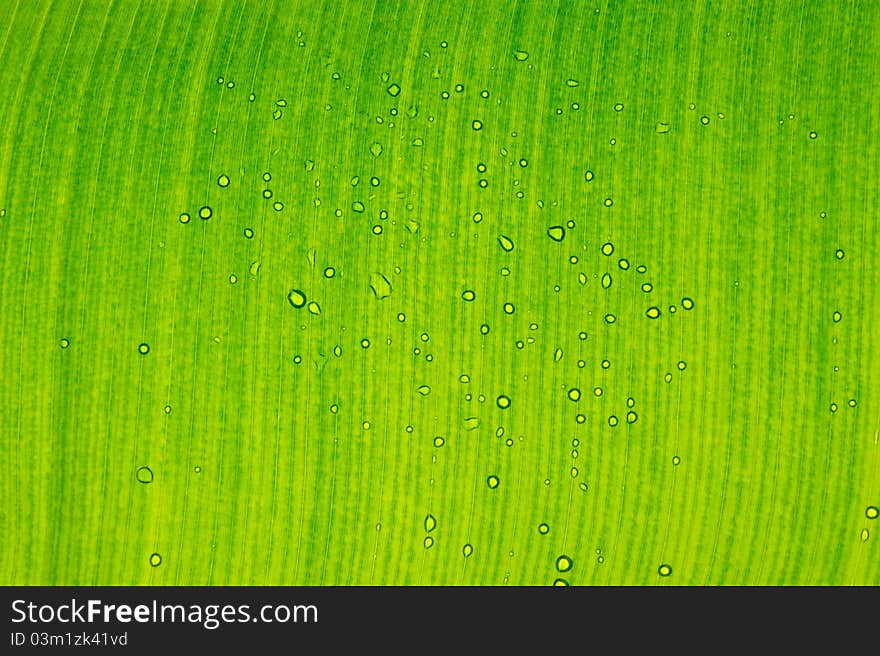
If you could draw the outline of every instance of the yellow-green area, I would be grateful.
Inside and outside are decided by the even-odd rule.
[[[0,584],[301,585],[705,585],[880,585],[880,285],[877,181],[880,177],[880,5],[850,0],[790,1],[303,2],[2,0],[0,12]]]

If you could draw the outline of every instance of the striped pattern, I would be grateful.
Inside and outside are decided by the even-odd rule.
[[[880,433],[878,235],[880,12],[869,3],[835,2],[226,2],[11,0],[0,4],[0,310],[0,584],[415,584],[546,585],[561,577],[573,584],[879,584],[879,525],[865,510],[880,505]],[[320,306],[319,315],[287,302],[294,287]],[[378,273],[391,283],[390,295],[381,299],[369,288]],[[561,242],[546,231],[571,222]],[[562,554],[573,561],[570,571],[556,572]],[[150,468],[152,482],[138,482],[140,467]]]

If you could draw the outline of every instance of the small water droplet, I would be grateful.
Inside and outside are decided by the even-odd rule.
[[[555,564],[557,571],[561,572],[561,573],[570,571],[573,565],[573,562],[571,558],[564,554],[557,557]]]
[[[213,209],[209,206],[204,206],[200,208],[198,213],[200,218],[203,220],[207,220],[211,218],[213,214]]]
[[[496,405],[501,409],[508,409],[511,405],[511,400],[508,396],[504,395],[499,395],[496,400]]]
[[[314,301],[310,301],[307,307],[308,311],[313,315],[320,315],[322,310],[319,304]]]
[[[649,307],[646,311],[646,316],[650,319],[655,319],[659,318],[661,313],[658,307]]]
[[[522,50],[516,50],[514,53],[514,58],[518,61],[526,61],[529,56],[529,52]]]
[[[461,299],[467,302],[473,302],[476,298],[476,293],[472,290],[468,289],[463,291],[461,294]]]
[[[150,346],[146,343],[143,343],[139,344],[138,349],[139,354],[144,355],[148,354],[150,351]]]
[[[543,535],[549,534],[550,530],[550,526],[546,523],[541,523],[538,527],[538,532]]]
[[[577,388],[572,388],[568,391],[567,395],[570,400],[575,402],[579,401],[581,397],[581,391]]]
[[[487,484],[490,489],[496,489],[500,483],[500,479],[495,475],[490,475],[487,479]]]
[[[547,229],[547,235],[553,240],[557,242],[561,242],[565,237],[565,227],[556,225],[558,226],[552,226]]]
[[[158,567],[162,562],[162,558],[161,554],[157,553],[152,553],[149,557],[149,564],[153,567]]]
[[[425,549],[430,549],[434,544],[434,538],[430,536],[426,536],[423,543]]]
[[[229,186],[230,182],[230,178],[225,174],[221,174],[217,179],[217,183],[220,187],[225,188]]]
[[[511,252],[514,248],[514,243],[511,238],[505,235],[500,235],[498,238],[498,242],[502,249],[506,252]]]
[[[150,468],[146,466],[141,466],[136,472],[136,478],[138,482],[145,484],[149,484],[154,480],[154,476],[153,472]]]
[[[466,558],[471,556],[473,552],[473,547],[472,545],[468,543],[463,546],[462,551],[463,556]]]
[[[601,279],[601,285],[603,289],[607,289],[611,286],[613,281],[612,276],[608,273],[604,273]]]
[[[880,509],[875,506],[867,506],[865,513],[867,519],[872,520],[877,519],[880,514]]]
[[[303,307],[306,305],[307,299],[304,293],[297,289],[291,289],[287,295],[287,299],[292,306],[298,309]]]
[[[386,276],[378,272],[376,272],[370,275],[370,287],[376,299],[381,300],[390,296],[392,292],[392,285]]]
[[[671,575],[672,569],[670,565],[666,564],[661,564],[658,569],[658,574],[662,577],[667,577]]]
[[[429,514],[425,517],[424,524],[425,532],[430,533],[435,529],[437,524],[436,519],[433,515]]]
[[[434,447],[438,448],[442,447],[445,443],[445,438],[441,436],[435,436],[433,442]]]
[[[401,91],[401,87],[396,83],[393,83],[387,87],[387,93],[393,97],[395,97],[399,95]]]

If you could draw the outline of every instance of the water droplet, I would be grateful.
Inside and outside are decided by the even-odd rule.
[[[604,319],[607,324],[612,324],[616,322],[616,316],[610,313],[605,315]]]
[[[709,117],[707,116],[702,116],[700,120],[702,125],[708,125],[710,121]]]
[[[501,234],[498,238],[498,241],[502,249],[506,252],[511,252],[514,248],[514,243],[511,238]]]
[[[614,110],[617,112],[619,112],[623,110],[624,109],[624,105],[621,103],[616,103],[614,106]]]
[[[577,388],[572,388],[568,391],[567,395],[570,400],[575,402],[579,401],[581,397],[581,391]]]
[[[321,315],[321,307],[316,301],[312,301],[308,303],[307,310],[313,315]]]
[[[503,306],[503,310],[506,314],[510,315],[514,313],[515,311],[515,307],[512,303],[508,302],[506,302]]]
[[[147,466],[143,466],[136,470],[136,478],[140,483],[147,484],[151,483],[154,479],[154,475],[151,469]]]
[[[481,121],[477,119],[476,119],[472,121],[472,129],[475,131],[479,131],[482,129],[483,125]]]
[[[658,307],[649,307],[646,311],[646,316],[650,319],[655,319],[659,318],[661,313]]]
[[[287,295],[287,299],[293,307],[298,309],[304,307],[306,303],[307,299],[304,293],[297,289],[291,289]]]
[[[658,574],[662,577],[667,577],[671,575],[672,569],[670,565],[666,564],[661,564],[658,569]]]
[[[857,403],[856,399],[852,398],[854,399],[850,399],[848,402],[849,407],[856,407]]]
[[[343,351],[340,345],[336,345],[333,350],[333,353],[335,357],[340,358],[343,352]]]
[[[432,532],[436,527],[437,521],[436,523],[436,519],[433,515],[429,514],[425,517],[424,523],[425,531],[428,533]]]
[[[369,348],[371,344],[370,340],[366,338],[363,338],[360,343],[361,347],[365,349]]]
[[[817,132],[813,131],[809,133],[809,138],[812,139],[816,139],[818,135],[817,136]]]
[[[230,178],[225,174],[221,174],[217,179],[217,183],[219,186],[224,188],[229,186],[230,182]]]
[[[674,466],[678,466],[679,465],[681,461],[680,457],[676,455],[672,459],[672,463]]]
[[[664,376],[664,382],[669,383],[672,381],[672,374],[667,372]]]
[[[632,424],[636,422],[638,418],[638,414],[633,411],[628,411],[626,417],[626,421],[628,424]]]
[[[552,226],[547,229],[547,235],[553,240],[557,242],[561,242],[565,237],[565,228],[562,226]]]
[[[243,232],[244,236],[248,239],[252,239],[254,237],[254,233],[253,229],[249,228],[245,228]]]
[[[586,182],[590,182],[594,179],[594,175],[593,171],[589,170],[587,170],[584,175],[585,180]]]
[[[426,396],[430,394],[431,390],[430,386],[426,385],[422,385],[417,388],[417,392],[422,396]]]
[[[182,224],[187,224],[190,222],[191,218],[189,213],[185,212],[184,212],[179,215],[179,222]]]
[[[392,292],[392,286],[389,280],[381,273],[376,272],[370,275],[370,287],[375,297],[380,300],[389,297]]]
[[[193,471],[195,472],[193,473],[199,474],[203,471],[202,470],[201,466],[195,466]]]
[[[603,202],[606,207],[611,207],[613,204],[613,199],[609,198],[606,198]]]
[[[517,61],[525,61],[529,58],[529,53],[525,51],[521,50],[514,51],[514,56]]]
[[[490,475],[487,479],[487,484],[490,489],[495,489],[499,486],[500,482],[499,478],[495,475]]]
[[[543,535],[549,534],[550,530],[550,526],[546,523],[541,523],[538,527],[538,532]]]
[[[203,220],[207,220],[211,218],[213,214],[213,209],[209,206],[204,206],[200,208],[198,213],[200,218]]]
[[[694,302],[691,298],[687,297],[686,297],[682,299],[681,304],[684,310],[692,310],[694,306]]]
[[[608,418],[608,424],[610,427],[614,427],[618,425],[619,421],[617,417],[614,415],[610,415]]]
[[[70,341],[66,338],[62,338],[59,342],[59,345],[61,349],[66,349],[70,346]]]
[[[473,552],[473,547],[472,545],[468,543],[463,546],[462,551],[463,556],[466,558],[471,556]]]
[[[842,317],[842,315],[839,311],[835,311],[832,316],[833,322],[837,323],[841,321]]]
[[[563,351],[561,348],[557,348],[554,353],[554,362],[558,362],[562,359],[563,355]]]
[[[507,396],[502,394],[497,397],[496,402],[497,406],[501,409],[508,409],[511,405],[511,399]]]
[[[423,544],[425,549],[429,549],[434,545],[434,541],[433,537],[429,536],[425,536]]]
[[[475,291],[467,289],[469,290],[464,290],[461,294],[462,299],[467,302],[473,302],[476,297]]]
[[[595,397],[601,397],[603,394],[603,390],[602,388],[598,386],[594,388],[593,392]]]
[[[555,564],[557,571],[562,572],[566,572],[570,571],[573,565],[572,559],[564,554],[557,557]]]
[[[172,407],[169,405],[165,405],[163,409],[166,415],[171,413],[172,411]]]
[[[390,96],[395,97],[399,95],[401,91],[401,87],[396,83],[393,83],[387,87],[387,91]]]
[[[872,520],[877,519],[880,514],[880,509],[875,506],[867,506],[865,513],[867,519]]]
[[[433,442],[434,447],[438,448],[442,447],[445,443],[445,438],[441,436],[435,436]]]
[[[601,247],[601,253],[606,256],[611,256],[614,251],[614,245],[610,242],[605,242]]]
[[[687,365],[685,361],[679,361],[677,365],[679,370],[682,371],[686,370]]]
[[[279,120],[283,115],[283,111],[280,109],[274,109],[272,115],[274,120]]]
[[[863,542],[867,542],[870,536],[869,530],[867,528],[863,528],[860,533],[860,540]]]
[[[161,554],[157,553],[152,553],[149,557],[149,564],[153,567],[158,567],[162,562],[162,558]]]
[[[481,324],[480,329],[481,334],[485,335],[489,334],[490,330],[490,328],[487,324],[483,323],[485,324]]]
[[[845,255],[845,253],[842,249],[838,249],[835,253],[836,259],[840,260],[844,259]]]
[[[144,355],[148,354],[150,351],[150,346],[146,343],[143,343],[139,344],[138,349],[139,354]]]
[[[554,580],[553,585],[555,587],[567,587],[571,584],[565,579],[561,578],[558,578]]]
[[[609,273],[605,273],[601,279],[601,285],[603,289],[607,289],[611,286],[613,281],[611,276]]]

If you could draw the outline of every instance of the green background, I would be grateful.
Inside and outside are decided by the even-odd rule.
[[[0,584],[552,584],[559,576],[572,584],[880,584],[880,522],[869,517],[880,501],[880,277],[877,266],[880,9],[863,2],[134,2],[0,1],[0,458]],[[287,302],[290,289],[301,289],[320,313]],[[373,293],[378,274],[390,281],[390,296]],[[561,243],[548,237],[548,227],[568,225]],[[573,561],[569,572],[556,571],[562,553]]]

